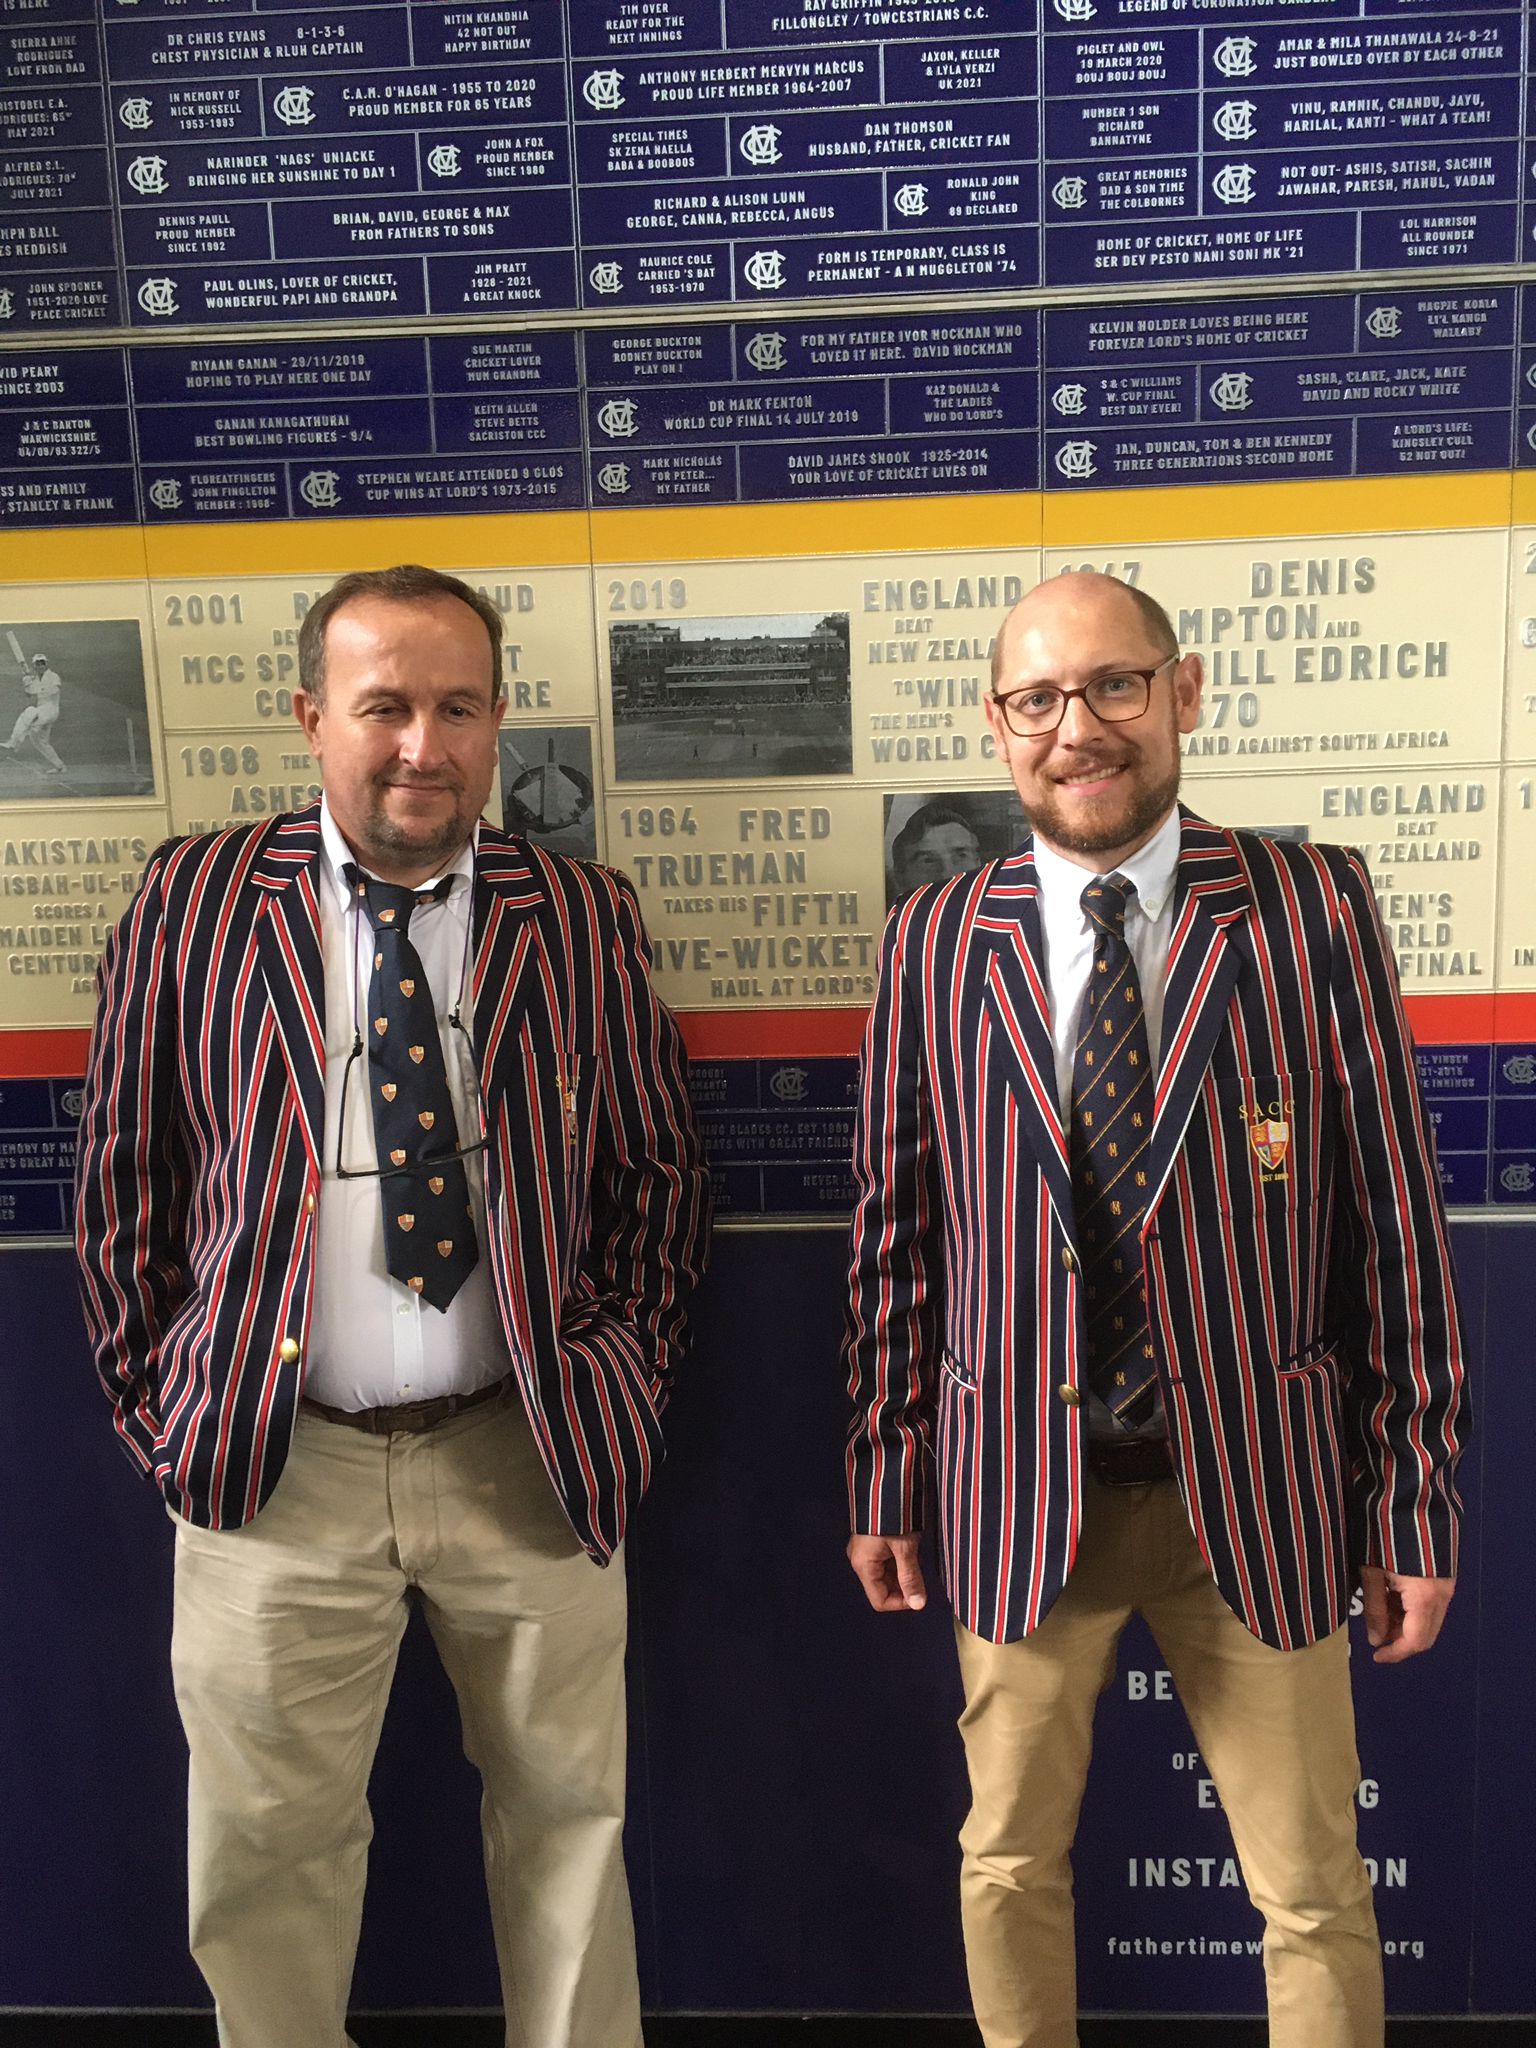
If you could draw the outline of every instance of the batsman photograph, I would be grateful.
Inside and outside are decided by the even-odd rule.
[[[0,623],[0,803],[93,797],[151,796],[155,789],[142,644],[137,620]]]

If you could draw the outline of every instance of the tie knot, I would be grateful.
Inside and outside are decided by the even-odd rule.
[[[1091,925],[1097,929],[1123,938],[1127,906],[1135,891],[1135,884],[1123,875],[1116,873],[1106,877],[1097,877],[1081,892],[1080,905]]]
[[[342,873],[363,906],[374,930],[387,929],[406,935],[412,913],[416,908],[446,899],[453,878],[444,875],[434,886],[422,889],[412,889],[389,883],[361,872],[355,864],[349,862]]]

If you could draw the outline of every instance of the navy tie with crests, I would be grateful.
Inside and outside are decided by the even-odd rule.
[[[1148,1164],[1154,1084],[1142,992],[1125,933],[1126,907],[1135,885],[1117,873],[1091,882],[1079,899],[1095,935],[1094,958],[1080,1016],[1073,1066],[1071,1116],[1071,1163],[1086,1302],[1087,1375],[1090,1388],[1122,1423],[1133,1427],[1151,1418],[1156,1402],[1155,1356],[1147,1318],[1140,1235],[1148,1200]]]
[[[432,996],[424,967],[407,931],[413,910],[446,897],[452,878],[422,892],[362,876],[351,864],[346,871],[372,926],[374,951],[367,1007],[368,1083],[377,1148],[388,1271],[435,1308],[445,1311],[477,1262],[479,1254],[464,1163],[456,1156],[459,1140]]]

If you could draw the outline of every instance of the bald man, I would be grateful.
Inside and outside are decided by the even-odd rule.
[[[1380,1949],[1353,1817],[1358,1774],[1344,1622],[1357,1584],[1377,1662],[1398,1662],[1432,1645],[1453,1592],[1460,1510],[1452,1476],[1466,1428],[1460,1337],[1442,1200],[1392,961],[1365,869],[1352,851],[1212,827],[1177,805],[1181,737],[1199,723],[1203,675],[1156,601],[1112,578],[1080,572],[1043,583],[1011,612],[997,641],[987,720],[1033,830],[1013,856],[913,893],[890,917],[864,1056],[850,1324],[852,1563],[873,1608],[894,1615],[926,1604],[918,1541],[930,1514],[959,1649],[972,1806],[962,1836],[962,1912],[973,2001],[987,2048],[1071,2048],[1077,2037],[1070,1851],[1089,1760],[1093,1711],[1132,1611],[1151,1625],[1227,1814],[1250,1897],[1263,1914],[1266,1985],[1274,2048],[1378,2048],[1384,2037]]]

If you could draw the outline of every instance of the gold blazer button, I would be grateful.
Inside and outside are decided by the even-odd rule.
[[[1063,1246],[1060,1253],[1061,1264],[1068,1273],[1074,1273],[1077,1269],[1077,1262],[1072,1249],[1068,1246]]]
[[[1063,1403],[1072,1408],[1076,1408],[1081,1405],[1082,1395],[1076,1387],[1068,1383],[1063,1383],[1058,1386],[1057,1392]]]
[[[279,1359],[286,1364],[292,1364],[300,1358],[300,1345],[297,1339],[291,1336],[287,1336],[281,1342],[279,1349]]]

